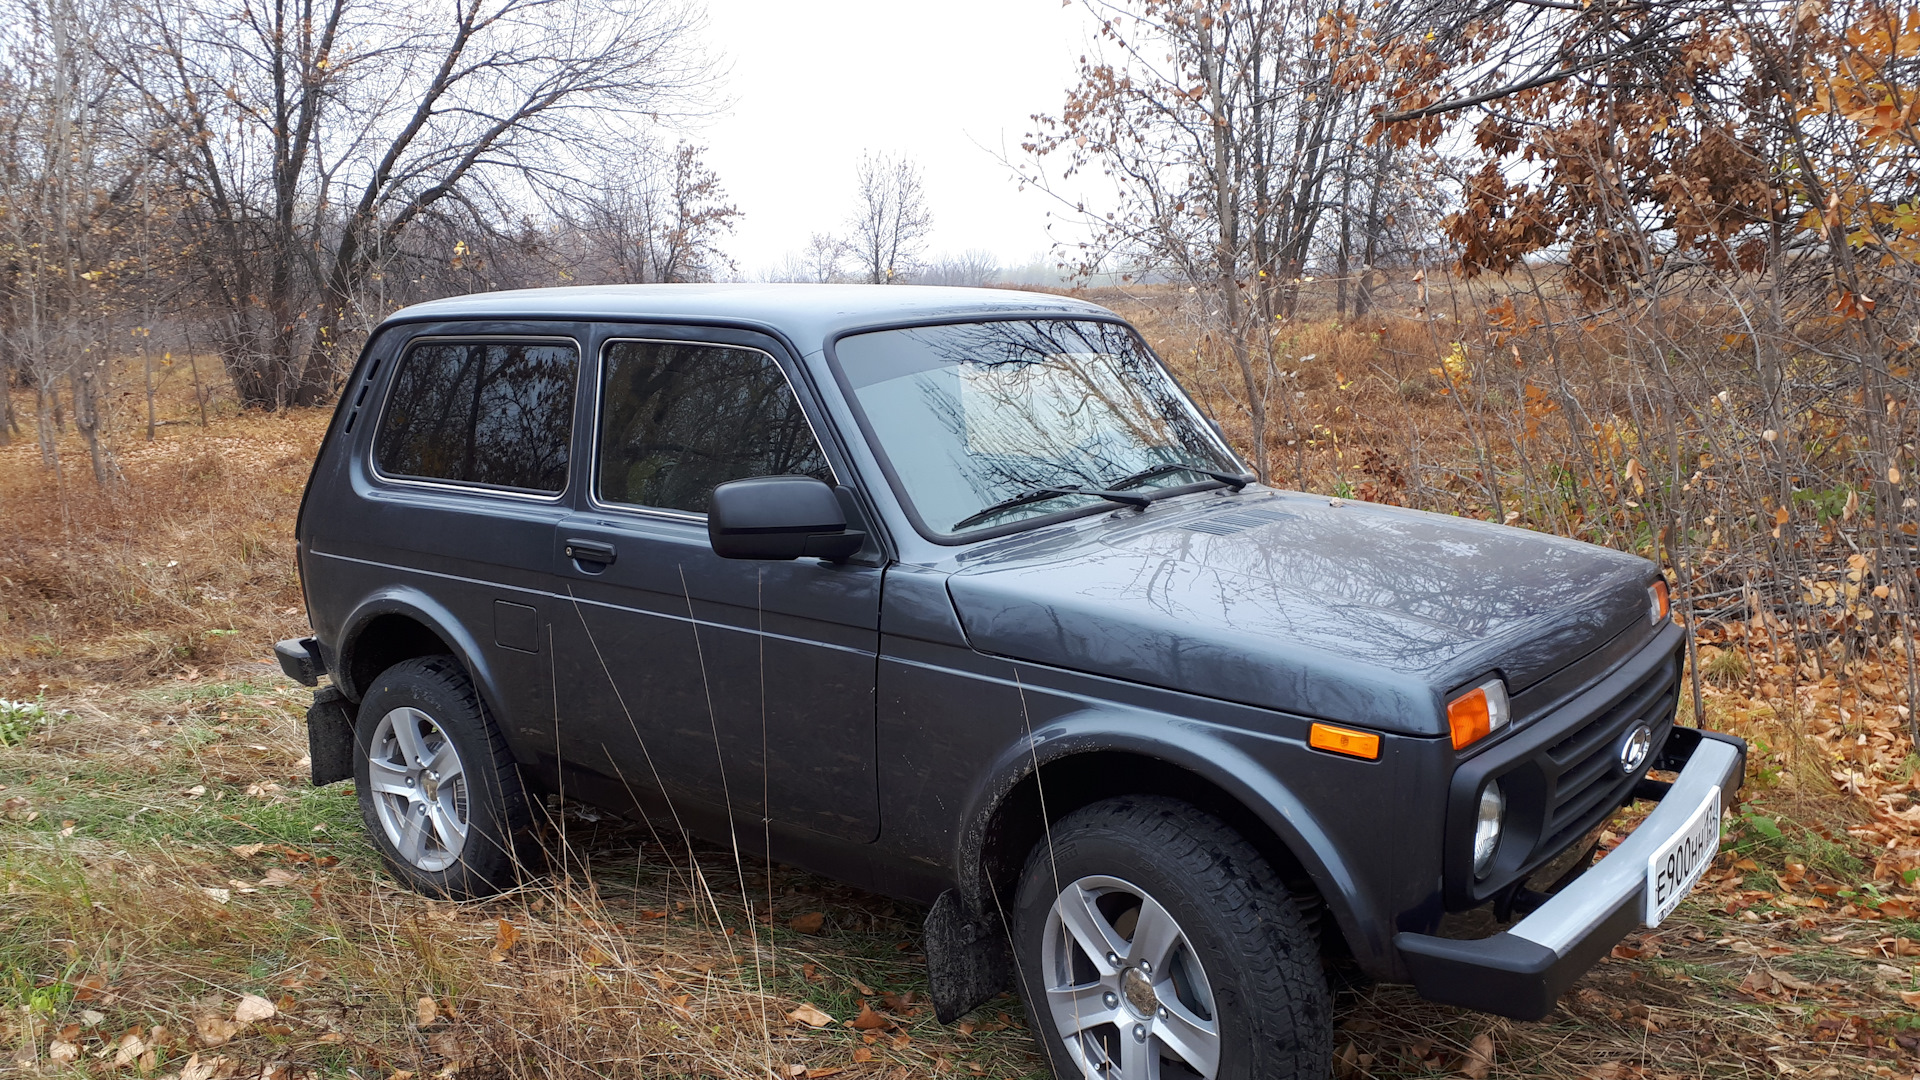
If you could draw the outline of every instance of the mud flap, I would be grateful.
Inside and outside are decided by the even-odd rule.
[[[1005,932],[997,925],[972,919],[954,890],[947,890],[935,901],[924,923],[923,948],[927,960],[930,996],[940,1023],[951,1023],[1012,986],[1012,965]]]
[[[312,786],[320,787],[351,778],[353,774],[353,705],[337,687],[329,685],[318,689],[306,714],[309,740]]]

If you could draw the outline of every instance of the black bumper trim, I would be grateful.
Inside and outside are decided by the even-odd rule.
[[[281,670],[290,678],[309,687],[316,686],[321,675],[325,674],[326,670],[315,637],[280,640],[273,649]]]
[[[1644,886],[1644,860],[1648,849],[1679,829],[1678,820],[1670,813],[1661,824],[1650,818],[1613,853],[1588,870],[1516,926],[1486,938],[1465,941],[1409,932],[1396,933],[1393,941],[1420,995],[1429,1000],[1524,1020],[1537,1020],[1551,1013],[1559,996],[1641,921]],[[1720,733],[1674,728],[1657,767],[1679,770],[1683,775],[1666,790],[1704,791],[1716,783],[1721,789],[1723,811],[1744,779],[1745,741]],[[1691,777],[1687,768],[1703,743],[1723,743],[1735,752],[1715,751]],[[1625,861],[1609,868],[1616,855]]]

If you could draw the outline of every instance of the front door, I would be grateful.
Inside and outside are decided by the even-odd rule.
[[[722,813],[757,837],[763,822],[857,841],[872,840],[878,832],[874,697],[881,570],[875,565],[726,560],[712,553],[704,517],[714,486],[749,476],[805,473],[833,482],[834,475],[790,381],[771,351],[708,340],[609,337],[600,346],[589,496],[557,528],[554,544],[564,610],[553,620],[563,766],[601,802],[624,796],[644,805],[664,799],[707,821]]]

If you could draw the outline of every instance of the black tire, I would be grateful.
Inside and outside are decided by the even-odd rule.
[[[462,666],[452,656],[414,658],[391,666],[376,679],[361,702],[355,727],[354,779],[364,822],[374,845],[392,874],[414,891],[439,898],[470,899],[492,895],[515,884],[523,860],[534,848],[527,840],[529,809],[518,768]],[[451,748],[459,780],[426,766],[448,763],[443,748]],[[422,755],[410,756],[400,742],[410,726]],[[375,785],[376,758],[386,762]]]
[[[1012,914],[1016,966],[1030,1027],[1058,1078],[1076,1080],[1152,1074],[1123,1055],[1140,1052],[1161,1059],[1163,1077],[1210,1075],[1221,1080],[1324,1080],[1331,1068],[1331,1002],[1316,943],[1276,873],[1246,840],[1217,819],[1175,799],[1140,796],[1103,800],[1065,816],[1030,856],[1020,881]],[[1100,968],[1054,918],[1056,900],[1067,910],[1081,897],[1106,920],[1099,932],[1118,932],[1125,948],[1110,951],[1119,961]],[[1168,916],[1179,941],[1165,951],[1159,974],[1139,961],[1157,950],[1146,930]],[[1070,1041],[1054,1015],[1057,1004],[1080,1029]],[[1159,905],[1153,916],[1134,891]],[[1048,986],[1075,988],[1049,997]]]

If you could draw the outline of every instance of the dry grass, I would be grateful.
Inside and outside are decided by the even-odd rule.
[[[1044,1076],[1010,996],[991,1003],[960,1028],[939,1027],[925,1005],[916,909],[789,870],[749,865],[742,882],[729,852],[656,843],[651,835],[573,807],[557,814],[552,871],[484,904],[438,904],[394,889],[364,839],[351,793],[304,785],[303,692],[266,663],[271,642],[304,630],[292,563],[291,523],[324,415],[238,416],[219,408],[209,429],[168,424],[151,447],[121,432],[125,487],[103,495],[69,463],[64,483],[41,471],[31,444],[0,448],[0,698],[38,698],[65,714],[0,752],[0,1042],[31,1068],[67,1074],[418,1076]],[[1664,928],[1633,940],[1582,982],[1549,1020],[1525,1025],[1420,1002],[1402,987],[1350,987],[1338,999],[1341,1077],[1460,1076],[1477,1037],[1491,1040],[1490,1077],[1909,1077],[1919,1065],[1920,1025],[1902,994],[1916,994],[1920,932],[1902,873],[1920,860],[1914,826],[1888,834],[1920,792],[1888,781],[1868,800],[1831,780],[1849,766],[1892,776],[1912,745],[1881,725],[1865,759],[1829,699],[1749,696],[1779,658],[1745,649],[1752,671],[1722,661],[1707,687],[1716,723],[1757,739],[1750,793],[1711,883]],[[1424,373],[1395,368],[1369,330],[1313,325],[1291,345],[1323,434],[1302,455],[1311,485],[1389,499],[1418,479],[1385,451],[1412,430],[1460,438],[1460,409],[1445,396],[1408,389]],[[273,1002],[276,1016],[226,1032],[243,994]],[[1176,363],[1178,327],[1135,311]],[[805,1004],[834,1018],[819,1029],[789,1018]],[[70,1064],[50,1060],[56,1041],[80,1055]],[[170,397],[168,417],[194,416],[190,403]]]

